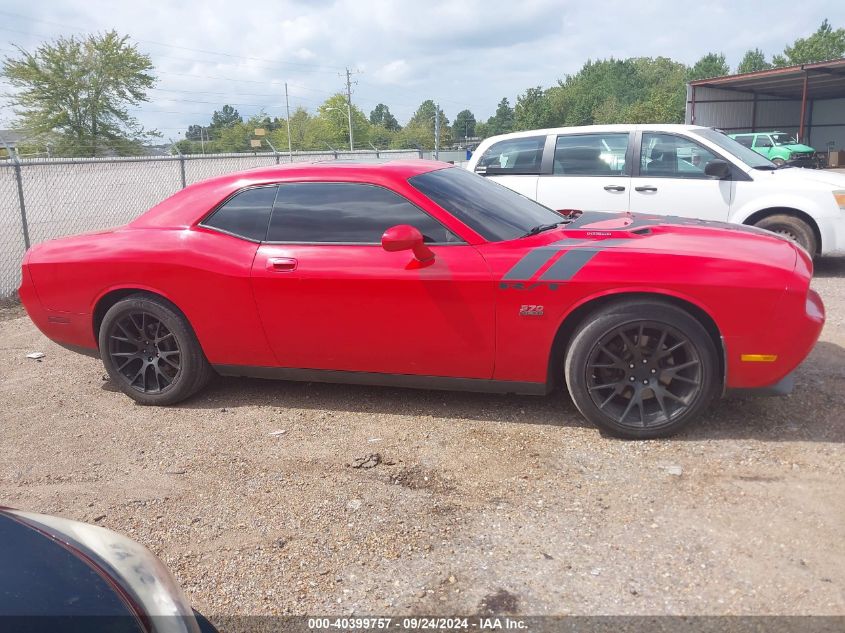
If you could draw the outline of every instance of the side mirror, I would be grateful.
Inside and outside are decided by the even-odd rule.
[[[382,236],[381,242],[383,249],[389,252],[396,252],[406,250],[412,250],[415,258],[421,262],[426,262],[434,259],[434,252],[424,243],[424,239],[420,231],[416,228],[410,225],[397,225],[387,229]]]
[[[705,166],[704,171],[705,175],[721,180],[729,178],[731,172],[729,164],[725,161],[721,159],[711,159]]]

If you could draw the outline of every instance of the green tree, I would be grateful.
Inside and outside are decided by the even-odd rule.
[[[541,86],[528,88],[524,94],[518,96],[514,111],[514,117],[513,130],[527,130],[543,128],[550,126],[552,113],[549,100]]]
[[[466,109],[461,111],[456,116],[452,128],[452,134],[454,139],[458,139],[474,137],[476,134],[476,119],[473,113],[470,110]]]
[[[487,121],[488,131],[490,135],[495,135],[507,133],[513,131],[514,121],[514,110],[510,105],[509,101],[505,96],[498,104],[495,114]]]
[[[748,73],[767,69],[773,67],[766,59],[766,57],[762,50],[756,48],[748,51],[747,50],[737,68],[737,73]]]
[[[243,123],[243,119],[237,110],[228,104],[223,106],[221,110],[216,111],[212,114],[210,126],[208,126],[209,136],[212,138],[220,138],[224,129],[235,127],[236,124]]]
[[[391,131],[398,131],[401,127],[396,119],[385,104],[379,103],[370,114],[369,121],[373,126],[380,126],[385,129]]]
[[[694,64],[690,69],[688,75],[688,80],[692,81],[695,80],[722,76],[730,74],[730,69],[726,61],[725,55],[721,53],[711,53],[705,55]]]
[[[826,18],[816,32],[806,38],[800,38],[795,41],[792,46],[786,46],[782,54],[773,56],[773,65],[777,67],[837,59],[845,56],[845,27],[834,30]]]
[[[425,149],[433,149],[435,144],[435,116],[437,112],[440,122],[440,148],[452,143],[452,135],[448,120],[441,108],[438,112],[435,102],[429,99],[420,104],[418,108],[407,124],[402,129],[393,140],[393,147],[401,148],[414,147],[421,147]]]
[[[20,119],[17,125],[28,129],[32,135],[54,135],[57,140],[56,151],[70,155],[96,155],[109,151],[137,153],[141,151],[141,142],[159,134],[154,131],[145,131],[129,112],[129,107],[148,101],[147,92],[155,84],[150,57],[139,52],[135,45],[130,44],[127,36],[120,36],[113,30],[100,35],[61,37],[50,43],[41,44],[32,54],[19,47],[17,57],[4,57],[1,74],[16,91],[10,95],[10,101]]]
[[[328,98],[318,109],[317,115],[310,121],[307,129],[306,144],[310,147],[316,149],[320,148],[325,149],[326,144],[340,150],[349,149],[349,131],[347,101],[345,95],[338,93]],[[353,138],[356,146],[363,146],[368,147],[368,135],[370,124],[365,114],[358,108],[353,105],[352,110]]]

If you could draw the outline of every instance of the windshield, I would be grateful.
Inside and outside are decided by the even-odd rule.
[[[776,169],[776,166],[771,161],[749,148],[732,139],[721,132],[709,128],[705,129],[698,129],[692,130],[695,134],[715,144],[747,165],[753,168],[760,169]]]
[[[788,134],[782,133],[775,134],[770,135],[775,145],[784,145],[797,144],[796,139],[792,136]]]
[[[489,241],[501,241],[513,239],[523,236],[536,226],[558,223],[564,220],[563,216],[501,185],[463,169],[452,167],[426,173],[409,179],[410,184],[444,209]]]

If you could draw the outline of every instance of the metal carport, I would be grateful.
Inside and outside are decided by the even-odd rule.
[[[791,133],[821,151],[845,149],[845,58],[693,81],[687,85],[686,123],[716,127],[728,132],[777,130]]]

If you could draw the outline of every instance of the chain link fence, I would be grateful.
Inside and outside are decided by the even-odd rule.
[[[27,248],[42,241],[83,232],[105,229],[125,224],[181,188],[208,178],[250,168],[298,162],[341,159],[402,158],[420,158],[419,150],[385,150],[385,151],[270,153],[196,155],[153,157],[71,159],[41,159],[0,161],[0,300],[14,295],[20,283],[20,263]]]

